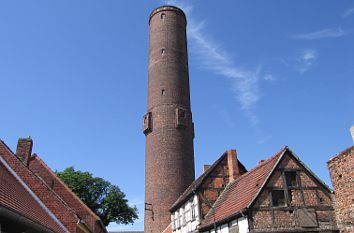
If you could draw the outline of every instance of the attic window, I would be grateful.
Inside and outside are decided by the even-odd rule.
[[[286,206],[284,191],[282,190],[272,190],[272,202],[274,207],[277,207]]]
[[[295,171],[286,171],[285,173],[286,185],[289,187],[294,187],[298,186],[297,177],[297,175]]]

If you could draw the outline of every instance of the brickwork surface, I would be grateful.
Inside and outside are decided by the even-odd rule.
[[[290,232],[293,231],[308,231],[306,230],[317,231],[336,230],[334,210],[332,205],[331,194],[328,189],[324,187],[299,163],[288,153],[286,153],[272,174],[266,186],[255,202],[251,209],[251,217],[252,215],[251,227],[255,232],[272,231]],[[286,172],[290,172],[294,174],[293,184],[289,185],[286,180]],[[278,199],[273,197],[278,190],[282,196]],[[282,199],[279,203],[273,202]]]
[[[56,232],[64,232],[60,227],[45,211],[37,202],[27,191],[5,167],[0,161],[0,206],[5,207],[18,213],[37,223],[42,225]]]
[[[30,170],[34,172],[38,176],[42,178],[44,182],[64,200],[66,204],[72,208],[81,220],[83,220],[88,227],[95,233],[100,233],[107,232],[103,228],[99,223],[100,220],[99,217],[81,201],[56,175],[44,162],[44,161],[40,159],[38,155],[33,155],[30,160],[29,165]]]
[[[161,7],[153,11],[150,17],[150,34],[148,80],[148,113],[144,119],[144,131],[146,135],[145,198],[146,203],[144,221],[145,232],[150,233],[162,232],[170,223],[169,209],[176,200],[193,181],[195,177],[194,166],[194,150],[193,146],[194,130],[190,105],[188,64],[186,34],[186,19],[184,14],[180,9],[173,7]]]
[[[66,204],[54,191],[37,176],[24,165],[7,147],[1,140],[0,143],[0,153],[7,163],[26,184],[36,195],[43,203],[55,216],[68,230],[72,233],[76,232],[76,226],[79,219],[76,215],[74,211],[68,206]],[[21,205],[21,202],[17,203],[17,204]]]
[[[329,161],[328,162],[328,166],[332,182],[335,192],[335,203],[336,215],[339,229],[344,233],[354,232],[354,146],[353,146],[340,153]]]

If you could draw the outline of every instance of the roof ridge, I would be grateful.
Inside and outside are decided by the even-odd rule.
[[[269,158],[258,164],[253,168],[238,178],[239,179],[243,177],[246,177],[247,176],[255,170],[256,170],[264,166],[270,162],[278,156],[284,151],[287,149],[289,149],[288,146],[286,146],[274,154]]]
[[[87,210],[91,213],[89,214],[93,214],[97,221],[98,220],[101,220],[85,203],[65,184],[52,170],[40,157],[39,155],[35,153],[31,158],[36,159],[46,167],[50,173],[51,173],[57,178],[58,182],[60,182],[64,187],[64,188],[72,194],[73,194],[74,198],[80,202],[85,208]],[[63,201],[67,204],[64,200]],[[53,191],[56,193],[54,190]],[[60,196],[59,193],[58,195]]]

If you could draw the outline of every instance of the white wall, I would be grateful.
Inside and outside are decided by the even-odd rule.
[[[230,233],[230,227],[235,226],[237,225],[239,229],[238,233],[245,233],[249,232],[249,228],[248,221],[247,217],[242,217],[237,219],[220,226],[217,226],[217,230],[216,233]],[[204,233],[215,233],[215,231],[213,228],[212,230],[203,232]]]
[[[172,229],[174,233],[187,233],[192,232],[197,229],[200,223],[200,219],[199,206],[198,199],[197,195],[195,195],[187,201],[178,209],[174,212],[171,216]]]

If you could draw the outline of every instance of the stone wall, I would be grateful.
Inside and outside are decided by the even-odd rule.
[[[336,216],[339,228],[341,232],[345,233],[354,232],[354,146],[352,146],[328,161],[328,166],[332,182],[335,192],[335,204]]]

